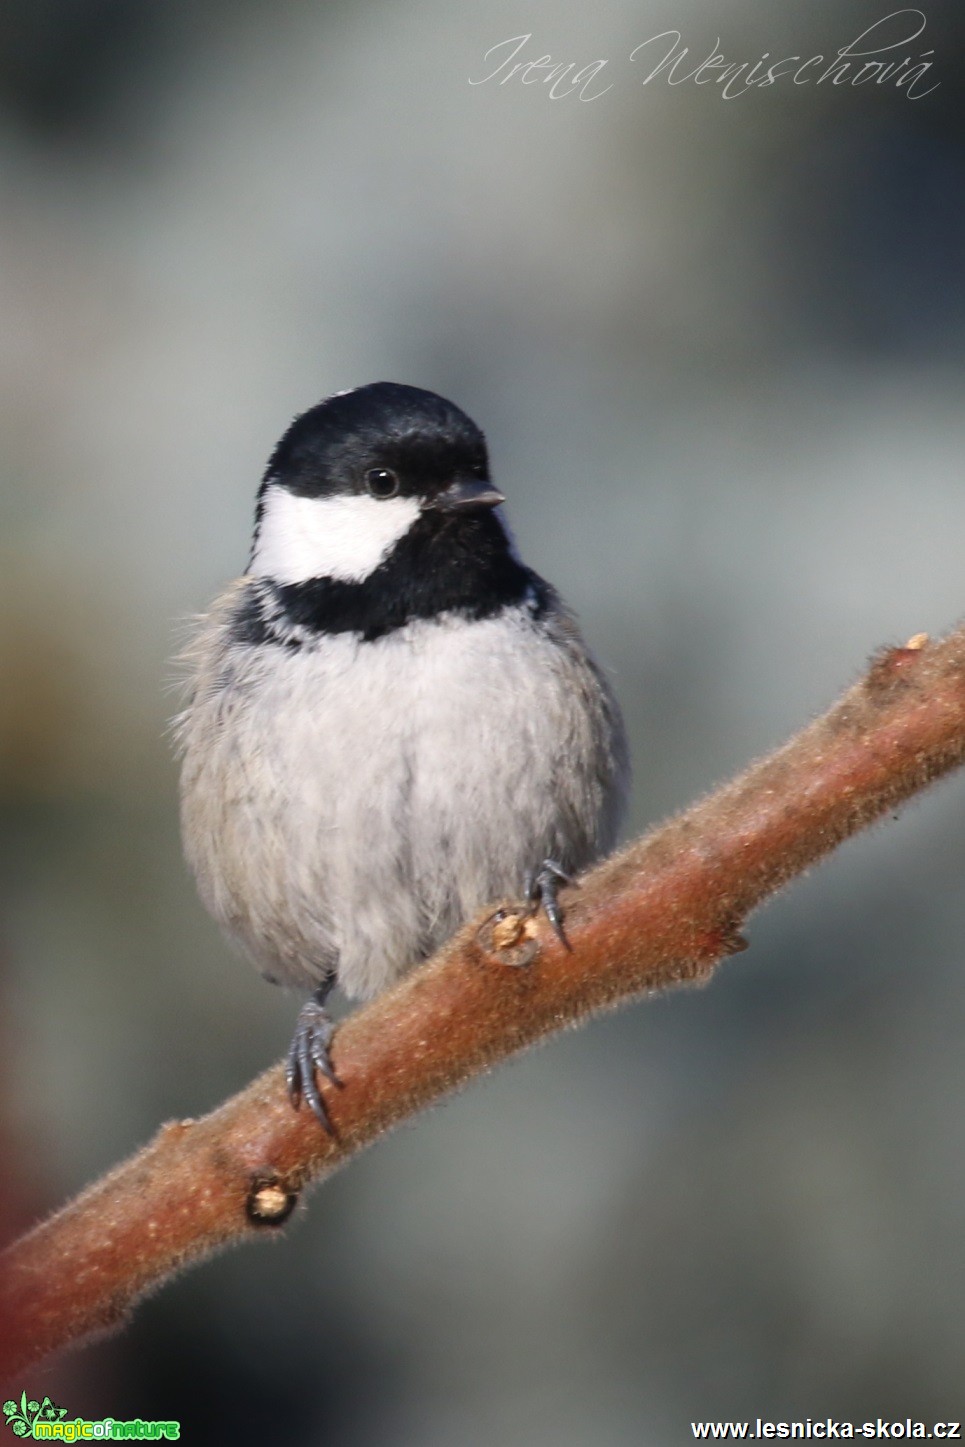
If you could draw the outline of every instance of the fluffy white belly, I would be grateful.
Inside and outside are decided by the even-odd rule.
[[[200,689],[180,728],[185,752],[182,792],[186,849],[208,907],[271,978],[311,988],[333,969],[349,996],[371,996],[440,944],[466,918],[492,898],[520,892],[524,873],[548,855],[578,869],[610,841],[614,819],[606,794],[613,789],[613,747],[595,673],[574,637],[537,630],[522,609],[490,620],[420,622],[367,644],[346,633],[298,650],[222,646],[207,689]]]

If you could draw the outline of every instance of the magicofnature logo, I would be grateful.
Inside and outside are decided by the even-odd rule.
[[[108,1418],[97,1421],[79,1418],[67,1420],[67,1409],[58,1406],[45,1396],[42,1401],[29,1400],[24,1390],[19,1403],[11,1399],[4,1403],[2,1410],[8,1425],[17,1437],[39,1441],[62,1441],[71,1442],[133,1440],[176,1440],[180,1438],[180,1422],[136,1419],[124,1421]]]

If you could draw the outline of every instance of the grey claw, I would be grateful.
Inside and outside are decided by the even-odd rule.
[[[340,1084],[330,1057],[329,1048],[335,1027],[318,997],[327,995],[327,990],[318,992],[302,1006],[286,1061],[286,1082],[291,1103],[297,1110],[303,1098],[328,1134],[334,1133],[317,1084],[316,1070],[334,1085]]]
[[[562,913],[558,901],[558,887],[561,882],[575,887],[578,882],[555,861],[546,858],[538,868],[527,875],[525,886],[525,897],[534,915],[541,906],[554,932],[566,950],[572,953],[572,948],[563,929]]]

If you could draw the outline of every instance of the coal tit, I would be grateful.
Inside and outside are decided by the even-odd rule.
[[[334,1081],[326,998],[336,982],[351,999],[371,998],[432,952],[488,901],[518,894],[525,876],[533,904],[541,896],[557,928],[554,883],[587,865],[612,846],[628,788],[627,748],[619,707],[567,609],[551,586],[520,561],[498,509],[505,499],[491,481],[484,435],[460,408],[427,390],[383,381],[336,394],[296,418],[275,448],[260,487],[249,567],[201,620],[191,647],[187,705],[175,723],[182,757],[181,805],[184,848],[203,901],[225,930],[271,981],[311,992],[300,1013],[288,1060],[288,1086],[294,1105],[303,1097],[327,1125],[315,1069]]]

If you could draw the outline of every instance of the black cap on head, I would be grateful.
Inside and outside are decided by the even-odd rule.
[[[374,469],[389,469],[398,479],[398,492],[404,496],[431,496],[459,475],[488,479],[488,459],[484,434],[458,406],[430,391],[398,383],[377,382],[331,396],[296,418],[278,443],[269,462],[261,489],[273,482],[298,495],[317,496],[365,491],[367,475]]]

